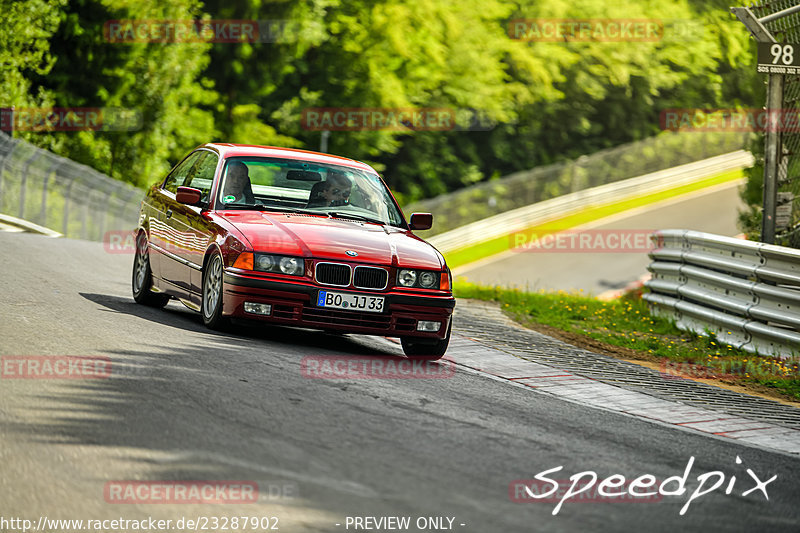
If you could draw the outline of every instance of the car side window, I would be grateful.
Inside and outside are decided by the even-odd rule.
[[[189,156],[174,169],[169,175],[163,187],[166,190],[175,194],[178,187],[183,185],[187,176],[201,155],[208,152],[195,152]]]
[[[182,186],[192,187],[201,190],[203,194],[202,199],[203,202],[207,201],[215,173],[219,157],[215,154],[204,150],[196,164],[192,166]]]

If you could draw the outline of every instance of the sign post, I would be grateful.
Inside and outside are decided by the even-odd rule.
[[[768,83],[766,108],[768,116],[765,144],[762,224],[761,231],[761,241],[770,244],[775,243],[778,169],[782,155],[781,151],[780,118],[784,88],[784,77],[789,69],[793,70],[800,67],[800,63],[794,63],[798,59],[794,45],[780,44],[770,32],[762,25],[769,20],[756,18],[750,9],[745,7],[736,7],[730,9],[747,28],[758,43],[758,71],[768,73]]]

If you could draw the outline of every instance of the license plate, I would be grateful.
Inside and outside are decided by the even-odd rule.
[[[358,311],[373,312],[379,313],[383,311],[384,301],[384,296],[367,296],[355,294],[325,291],[319,291],[317,303],[319,307]]]

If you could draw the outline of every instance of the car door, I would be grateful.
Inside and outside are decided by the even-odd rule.
[[[185,271],[187,286],[190,292],[189,298],[192,303],[199,306],[201,302],[202,272],[202,265],[205,252],[215,237],[217,227],[207,218],[202,216],[202,212],[205,206],[210,199],[210,193],[219,161],[219,155],[210,151],[204,150],[197,163],[193,165],[186,177],[183,186],[199,189],[203,194],[202,205],[194,206],[176,203],[173,212],[170,223],[175,233],[184,236],[183,244],[176,252],[185,266]]]
[[[159,254],[157,275],[169,284],[166,289],[175,296],[188,297],[189,289],[189,275],[180,253],[181,248],[185,239],[171,219],[178,205],[175,199],[175,195],[178,187],[183,185],[187,177],[206,151],[195,151],[184,159],[168,176],[161,188],[154,197],[155,216],[150,218],[150,237],[152,246]]]

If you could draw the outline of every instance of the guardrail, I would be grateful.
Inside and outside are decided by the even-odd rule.
[[[23,140],[10,137],[0,131],[0,212],[56,231],[68,237],[92,240],[102,240],[106,232],[113,230],[132,230],[136,225],[140,204],[145,192],[131,185],[109,177],[91,168],[37,147]]]
[[[425,239],[508,211],[575,192],[648,174],[743,149],[748,145],[749,132],[729,132],[665,131],[659,135],[581,156],[576,159],[542,166],[482,182],[432,198],[418,201],[403,206],[404,212],[432,212],[436,220],[433,228],[419,233]]]
[[[750,352],[787,358],[800,355],[800,250],[694,231],[673,229],[656,232],[651,237],[656,247],[649,255],[653,262],[648,266],[653,278],[644,284],[652,291],[643,295],[654,314],[673,319],[679,328],[702,334],[706,331],[713,333],[720,341]]]
[[[480,220],[431,237],[426,237],[428,241],[439,249],[443,254],[520,231],[591,207],[600,206],[619,199],[640,196],[658,192],[689,184],[701,179],[730,171],[752,166],[754,158],[749,152],[741,150],[617,182],[586,189],[522,207]]]

